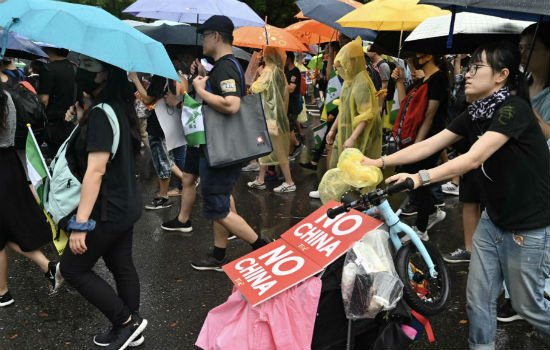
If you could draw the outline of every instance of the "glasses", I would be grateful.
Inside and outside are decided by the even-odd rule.
[[[466,73],[467,73],[472,77],[476,75],[477,71],[480,67],[491,67],[490,65],[476,64],[472,64],[468,66],[467,69]]]
[[[202,37],[204,38],[212,34],[217,33],[214,31],[207,31],[209,32],[204,32],[202,33]]]

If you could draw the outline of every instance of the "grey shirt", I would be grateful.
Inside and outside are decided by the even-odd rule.
[[[10,94],[5,91],[4,92],[7,96],[7,113],[6,117],[5,126],[0,128],[0,148],[6,148],[14,146],[15,133],[16,127],[16,111],[15,106],[11,97]],[[0,108],[5,108],[4,106],[0,106]]]
[[[379,69],[380,77],[382,81],[389,81],[389,80],[391,76],[391,71],[390,67],[386,62],[382,62],[378,67]]]

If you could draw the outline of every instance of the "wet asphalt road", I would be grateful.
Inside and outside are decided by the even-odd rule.
[[[145,211],[135,227],[134,240],[134,259],[141,281],[141,313],[150,322],[145,334],[146,342],[138,348],[143,350],[164,349],[192,349],[204,320],[209,310],[225,301],[231,292],[232,284],[225,274],[217,272],[197,272],[188,265],[192,259],[202,256],[212,244],[212,224],[200,217],[200,194],[192,213],[194,231],[190,234],[166,233],[159,228],[161,223],[176,216],[179,206],[179,198],[172,198],[175,204],[172,208],[155,211]],[[47,283],[39,269],[31,262],[9,251],[9,287],[16,301],[13,305],[0,309],[0,349],[99,349],[91,343],[93,335],[109,327],[106,318],[73,290],[65,286],[54,296],[47,296]],[[308,198],[308,191],[316,189],[321,173],[302,169],[296,164],[292,175],[299,189],[294,193],[276,194],[270,190],[281,182],[271,184],[267,191],[249,190],[245,183],[254,179],[255,173],[243,173],[234,192],[238,211],[258,233],[265,237],[276,238],[321,205],[320,201]],[[468,349],[468,324],[465,309],[465,291],[468,268],[467,263],[449,266],[452,282],[452,299],[446,312],[431,318],[436,340],[432,345],[425,339],[412,344],[411,349]],[[431,230],[430,239],[444,254],[462,245],[461,208],[457,198],[447,196],[445,209],[448,217]],[[523,320],[507,324],[499,324],[496,349],[542,349],[546,348],[533,334],[531,327]],[[157,188],[149,157],[145,153],[140,170],[140,183],[145,201],[152,199]],[[250,251],[249,245],[239,240],[229,242],[228,257],[236,258]],[[104,264],[101,260],[95,268],[97,273],[110,279]],[[44,247],[49,258],[56,259],[53,247]],[[393,199],[393,208],[398,207],[402,197]],[[309,155],[305,150],[298,160],[306,160]]]

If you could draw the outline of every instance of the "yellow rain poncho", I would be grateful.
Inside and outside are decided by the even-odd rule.
[[[259,159],[260,165],[268,165],[287,164],[290,145],[289,142],[290,132],[289,121],[287,116],[288,94],[286,87],[286,82],[284,72],[284,64],[287,56],[283,50],[267,46],[264,50],[264,57],[265,67],[257,80],[251,86],[252,93],[261,93],[264,111],[269,132],[273,147],[272,153]]]
[[[375,95],[376,90],[367,72],[361,39],[358,38],[342,47],[335,59],[336,71],[344,80],[339,100],[335,101],[339,106],[339,112],[337,122],[338,129],[334,144],[330,164],[331,169],[337,166],[339,156],[343,150],[343,144],[352,134],[359,123],[366,122],[365,127],[354,143],[353,147],[358,149],[367,157],[374,159],[381,157],[382,143],[382,121],[379,113],[378,100]]]

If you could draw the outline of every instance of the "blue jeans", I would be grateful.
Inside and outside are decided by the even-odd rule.
[[[170,157],[168,151],[166,147],[166,143],[164,138],[150,135],[148,137],[151,150],[153,165],[157,174],[160,179],[169,179],[171,176],[171,168],[174,164],[174,161]]]
[[[171,150],[172,155],[174,159],[175,165],[182,171],[183,171],[185,166],[186,152],[187,147],[188,146],[185,145],[178,147]]]
[[[474,233],[472,252],[467,287],[467,311],[470,324],[469,333],[470,349],[494,349],[497,323],[496,316],[497,311],[496,304],[497,299],[502,289],[503,280],[509,282],[512,304],[515,311],[543,334],[550,336],[550,302],[544,298],[543,293],[545,281],[550,275],[550,226],[532,230],[516,231],[504,231],[493,224],[485,210]]]

